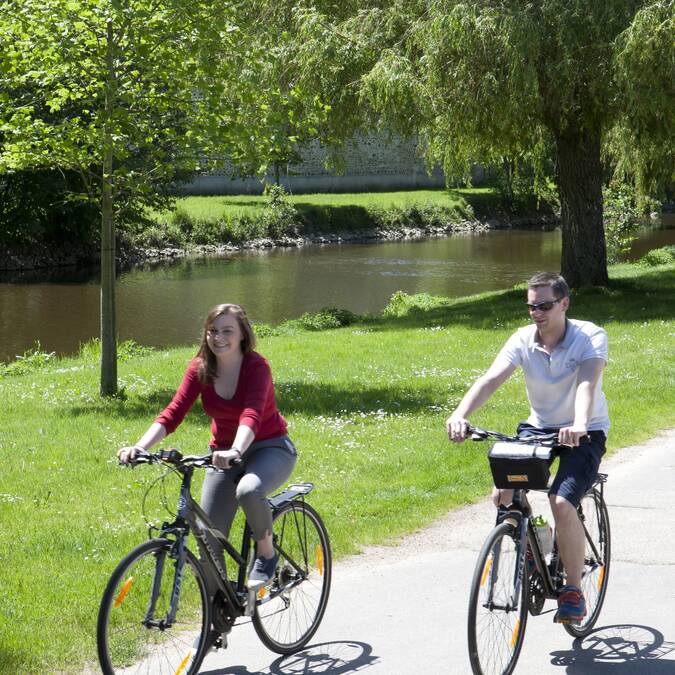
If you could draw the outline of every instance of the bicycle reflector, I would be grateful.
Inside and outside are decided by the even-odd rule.
[[[135,581],[135,577],[132,576],[127,579],[114,601],[114,607],[116,608],[120,607],[122,603],[128,594]]]
[[[324,570],[324,565],[323,550],[321,545],[316,545],[316,562],[318,570],[320,576],[323,576]]]

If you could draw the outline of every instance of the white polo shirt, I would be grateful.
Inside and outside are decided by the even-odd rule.
[[[523,367],[527,392],[531,408],[527,422],[538,428],[559,428],[572,425],[574,420],[574,405],[577,386],[577,378],[581,363],[589,359],[602,358],[606,363],[608,356],[608,344],[606,331],[590,322],[567,319],[564,337],[549,356],[537,339],[537,328],[534,324],[521,328],[512,335],[497,356],[497,361]],[[603,430],[606,434],[610,426],[606,399],[602,387],[602,375],[595,390],[594,405],[588,430]]]

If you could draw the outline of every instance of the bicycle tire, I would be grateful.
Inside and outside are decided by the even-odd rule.
[[[605,599],[609,576],[611,553],[611,537],[609,519],[607,508],[601,493],[597,489],[593,488],[586,493],[582,499],[578,511],[585,528],[594,543],[598,557],[586,538],[584,569],[582,575],[581,588],[586,601],[587,615],[580,624],[563,624],[566,631],[574,637],[583,637],[589,634],[597,621]]]
[[[528,614],[528,583],[526,565],[522,564],[522,574],[520,596],[517,606],[510,609],[517,572],[519,552],[518,529],[508,523],[502,523],[494,528],[485,541],[479,554],[473,576],[469,601],[468,632],[469,658],[474,675],[509,675],[514,670],[523,644]],[[493,607],[488,606],[491,599]]]
[[[171,674],[192,675],[197,673],[206,652],[211,619],[207,588],[201,566],[191,551],[187,550],[183,569],[180,596],[175,622],[169,628],[147,627],[143,623],[149,610],[153,586],[157,589],[154,618],[158,620],[167,615],[173,589],[175,573],[172,555],[173,543],[166,539],[154,539],[137,546],[120,562],[112,574],[104,592],[99,611],[97,625],[97,645],[100,664],[104,675],[111,675],[122,670],[126,673],[151,672],[155,675]]]
[[[312,507],[302,501],[293,501],[282,506],[274,516],[273,525],[275,536],[275,545],[280,553],[280,559],[272,582],[259,591],[255,609],[252,620],[256,633],[267,648],[279,654],[291,654],[305,646],[319,627],[326,608],[330,591],[332,568],[332,558],[328,534],[320,517]]]

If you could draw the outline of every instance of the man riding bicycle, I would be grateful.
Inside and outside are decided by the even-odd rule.
[[[580,589],[584,558],[584,532],[575,510],[597,475],[601,459],[604,454],[609,421],[606,399],[602,389],[602,373],[607,361],[607,333],[591,322],[568,319],[566,315],[570,302],[568,285],[561,275],[542,271],[528,280],[527,305],[533,323],[515,332],[508,340],[488,370],[471,387],[446,423],[450,441],[461,442],[468,436],[469,416],[483,405],[520,365],[524,372],[527,394],[531,406],[529,419],[518,426],[518,434],[528,436],[556,431],[562,447],[558,471],[548,494],[556,526],[558,545],[566,573],[566,585],[561,589],[554,621],[561,623],[579,623],[586,614],[586,602]],[[514,491],[494,489],[493,498],[498,507],[510,505]]]

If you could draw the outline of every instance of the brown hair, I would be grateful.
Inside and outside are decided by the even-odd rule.
[[[217,361],[207,342],[207,332],[212,326],[217,317],[224,315],[233,315],[237,320],[243,336],[240,344],[242,353],[247,354],[253,351],[256,342],[254,332],[244,309],[240,305],[227,303],[218,305],[211,309],[206,318],[203,329],[201,343],[196,356],[201,362],[199,373],[201,383],[211,382],[217,375]]]
[[[543,287],[550,287],[555,295],[556,299],[561,299],[569,296],[569,287],[566,281],[560,274],[553,272],[538,272],[528,280],[528,290]]]

